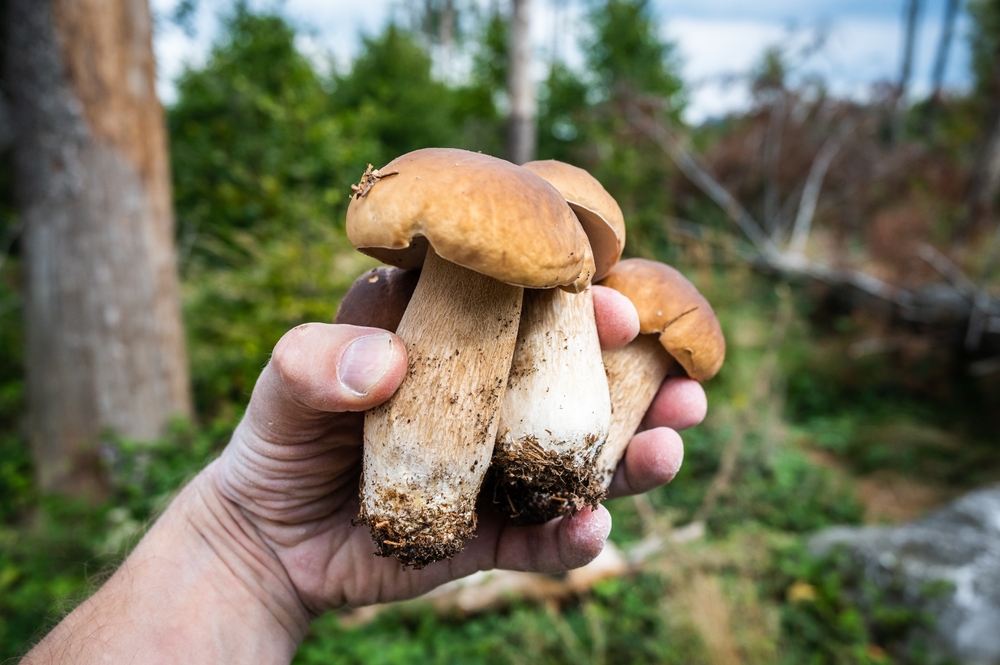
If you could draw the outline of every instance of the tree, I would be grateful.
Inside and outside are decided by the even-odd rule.
[[[917,30],[920,10],[920,0],[906,0],[906,5],[904,9],[904,42],[899,79],[895,91],[895,105],[892,129],[892,137],[894,142],[900,138],[903,129],[905,97],[912,73]]]
[[[155,439],[173,416],[191,414],[190,396],[173,237],[174,233],[166,139],[161,108],[155,93],[155,67],[151,43],[152,19],[146,2],[131,0],[7,0],[5,72],[15,136],[13,155],[16,199],[24,226],[22,245],[26,270],[27,377],[31,440],[39,489],[86,495],[99,494],[102,488],[98,444],[105,429],[133,439]]]
[[[410,33],[394,24],[389,24],[381,35],[364,39],[361,52],[356,59],[350,72],[334,81],[335,88],[332,97],[335,111],[344,123],[344,130],[352,140],[368,139],[369,147],[363,154],[366,160],[379,166],[405,152],[432,146],[458,147],[460,140],[455,127],[453,93],[446,84],[432,77],[432,58]]]
[[[597,77],[602,95],[606,98],[618,94],[638,94],[657,97],[666,103],[669,114],[676,120],[684,106],[683,85],[679,76],[674,45],[659,37],[659,25],[652,14],[649,0],[608,0],[593,9],[590,15],[591,35],[583,44],[588,67]]]
[[[534,159],[537,139],[536,134],[536,110],[537,103],[534,83],[531,77],[532,52],[530,34],[530,0],[511,0],[511,12],[509,38],[508,78],[507,84],[510,107],[508,125],[507,159],[519,165]]]
[[[973,171],[967,198],[968,216],[961,230],[968,233],[991,215],[1000,185],[1000,0],[979,0],[969,5],[970,14],[973,20],[973,28],[970,35],[973,74],[975,78],[974,101],[982,110],[985,121],[982,131],[981,145]]]
[[[563,159],[586,169],[597,177],[621,205],[629,224],[628,251],[633,254],[650,256],[656,245],[665,243],[663,218],[672,207],[670,182],[674,172],[660,154],[650,149],[648,139],[638,133],[629,118],[637,107],[652,107],[673,123],[680,124],[686,100],[673,44],[660,37],[660,25],[653,15],[649,0],[606,0],[593,6],[588,16],[589,30],[581,45],[586,57],[586,71],[578,73],[558,62],[552,67],[543,96],[539,135],[540,157]]]
[[[945,13],[941,34],[935,58],[932,76],[932,89],[931,98],[932,102],[937,102],[941,96],[944,78],[954,32],[954,28],[959,10],[959,0],[946,0]]]
[[[351,142],[345,141],[326,86],[307,59],[295,48],[295,31],[281,15],[268,12],[254,13],[241,3],[224,19],[220,35],[203,67],[185,70],[177,82],[178,100],[167,112],[182,255],[211,259],[223,253],[229,263],[236,239],[247,232],[262,240],[296,231],[306,218],[325,216],[331,204],[321,205],[324,198],[341,200],[329,214],[329,218],[345,210],[349,185],[364,170],[363,156],[351,159]]]

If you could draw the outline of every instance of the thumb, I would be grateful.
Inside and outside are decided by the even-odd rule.
[[[299,419],[346,411],[363,411],[382,403],[395,392],[406,373],[407,361],[404,343],[393,334],[381,329],[346,325],[311,323],[299,326],[286,333],[276,345],[269,363],[263,372],[254,390],[250,411],[258,410],[273,417],[278,414]]]

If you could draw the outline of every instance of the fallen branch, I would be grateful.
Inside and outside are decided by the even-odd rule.
[[[646,117],[635,106],[629,109],[629,120],[652,140],[667,154],[688,178],[719,205],[743,232],[755,247],[762,255],[777,254],[778,249],[749,212],[720,184],[699,164],[693,155],[671,134],[661,124]]]
[[[752,262],[759,271],[776,274],[786,280],[810,279],[834,288],[847,287],[894,305],[902,320],[942,326],[965,335],[969,349],[977,349],[984,334],[1000,334],[1000,302],[987,293],[984,279],[972,299],[966,289],[947,283],[930,284],[918,290],[910,290],[898,287],[859,270],[833,267],[813,261],[799,252],[781,252],[773,240],[764,233],[760,224],[709,172],[685,146],[660,123],[644,115],[636,105],[628,110],[629,121],[660,148],[690,180],[722,209],[750,241],[756,252]],[[801,210],[798,239],[793,235],[794,248],[803,247],[805,234],[811,224],[807,225],[809,202],[804,192],[805,210]],[[829,144],[827,154],[814,163],[816,189],[822,183],[819,173],[825,173],[824,162],[833,158],[833,144]],[[942,270],[951,270],[938,257],[924,251]],[[996,254],[1000,263],[1000,228],[998,228]]]

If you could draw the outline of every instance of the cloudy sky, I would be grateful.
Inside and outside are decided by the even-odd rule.
[[[664,36],[677,43],[686,81],[693,87],[688,119],[694,123],[747,105],[747,93],[738,76],[751,68],[766,47],[779,45],[796,54],[823,35],[822,47],[806,58],[797,58],[796,77],[822,76],[834,92],[864,99],[874,82],[897,79],[901,61],[903,0],[652,0]],[[279,7],[304,33],[300,46],[317,57],[329,54],[343,67],[357,49],[360,33],[374,34],[392,16],[402,16],[404,0],[250,0],[254,7]],[[175,97],[172,81],[187,63],[201,63],[218,29],[220,12],[231,6],[231,0],[200,0],[194,35],[189,36],[165,19],[179,0],[152,0],[153,10],[159,17],[155,46],[160,65],[160,93],[168,104]],[[572,65],[581,58],[575,42],[586,0],[532,0],[533,36],[540,63],[548,60],[553,49]],[[912,90],[916,96],[929,90],[935,50],[942,26],[945,0],[923,0]],[[961,16],[956,32],[945,81],[947,86],[958,89],[968,84],[967,20]]]

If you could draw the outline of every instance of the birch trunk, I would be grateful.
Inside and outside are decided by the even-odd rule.
[[[536,144],[536,134],[535,119],[537,106],[534,86],[531,77],[530,0],[512,0],[512,11],[510,23],[510,34],[508,88],[510,103],[510,114],[508,120],[508,160],[516,164],[523,164],[534,159]]]

